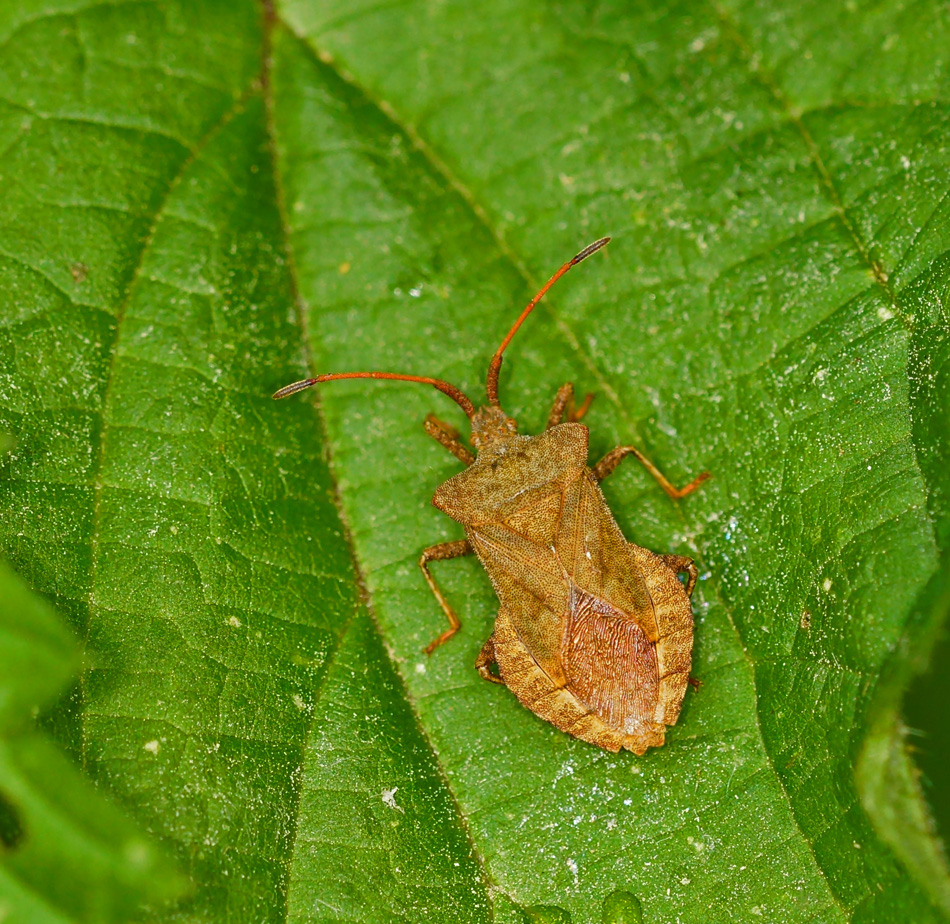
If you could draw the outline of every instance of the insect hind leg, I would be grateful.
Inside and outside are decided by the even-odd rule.
[[[672,570],[677,574],[686,573],[688,576],[686,587],[686,595],[691,598],[698,576],[698,570],[693,560],[687,556],[669,555],[660,555],[661,560]]]
[[[546,430],[556,426],[565,421],[574,422],[581,420],[589,408],[594,397],[593,393],[588,393],[579,408],[575,408],[573,383],[569,382],[560,387],[556,395],[548,420]]]
[[[499,676],[491,672],[491,665],[497,666],[494,645],[494,634],[487,639],[478,656],[475,663],[475,667],[482,678],[490,682],[504,685],[504,680]]]

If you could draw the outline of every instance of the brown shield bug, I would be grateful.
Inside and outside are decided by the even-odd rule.
[[[641,756],[648,747],[663,745],[666,727],[676,722],[690,676],[693,622],[690,601],[698,571],[689,557],[656,554],[625,540],[598,485],[628,454],[637,457],[672,499],[684,497],[710,476],[705,472],[679,490],[634,446],[618,446],[591,468],[587,464],[589,430],[580,423],[592,396],[575,409],[571,382],[558,390],[544,433],[533,436],[518,435],[515,421],[502,410],[497,392],[503,353],[516,332],[547,290],[569,269],[609,243],[606,237],[589,245],[559,269],[528,304],[492,357],[487,376],[488,405],[479,409],[455,386],[434,378],[381,372],[332,373],[290,384],[273,395],[284,398],[317,383],[346,378],[390,379],[432,385],[453,399],[471,420],[471,439],[478,456],[464,446],[454,428],[429,414],[424,423],[427,433],[453,453],[467,468],[438,487],[432,503],[464,526],[467,538],[426,548],[419,561],[424,577],[447,617],[450,627],[425,649],[428,654],[458,631],[460,622],[429,571],[429,563],[475,553],[489,575],[501,603],[492,633],[474,664],[484,679],[506,685],[530,711],[569,734],[615,752],[624,747]],[[689,575],[684,587],[677,577]]]

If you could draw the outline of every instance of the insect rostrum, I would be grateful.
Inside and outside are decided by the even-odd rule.
[[[331,373],[297,382],[279,390],[273,397],[285,397],[317,383],[346,378],[390,379],[430,384],[455,400],[469,418],[476,456],[460,441],[458,431],[429,414],[424,429],[467,467],[439,487],[431,502],[465,527],[466,540],[443,543],[424,550],[418,564],[448,619],[450,627],[425,649],[428,654],[450,638],[461,624],[429,571],[429,562],[475,553],[487,571],[500,602],[493,633],[485,643],[474,665],[484,679],[505,685],[536,715],[578,738],[615,752],[624,747],[639,755],[664,743],[665,729],[676,722],[689,679],[693,622],[690,601],[698,571],[689,557],[656,554],[625,540],[598,485],[629,454],[639,459],[673,499],[682,498],[709,477],[706,472],[678,490],[633,446],[616,447],[591,469],[587,464],[589,428],[580,423],[592,396],[576,409],[571,382],[558,389],[545,432],[535,436],[518,435],[516,422],[502,410],[498,395],[498,378],[504,350],[526,317],[559,277],[610,241],[604,237],[585,248],[557,271],[525,308],[491,359],[487,380],[488,405],[478,409],[456,386],[434,378],[381,372]],[[685,587],[678,579],[679,572],[689,575]]]

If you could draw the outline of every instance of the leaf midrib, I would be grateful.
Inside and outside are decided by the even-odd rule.
[[[358,591],[360,605],[365,606],[374,630],[389,661],[403,700],[407,705],[421,739],[427,748],[444,790],[454,808],[454,819],[466,842],[478,868],[487,906],[493,907],[492,879],[482,852],[478,849],[464,813],[445,773],[443,765],[406,685],[403,676],[381,629],[359,561],[352,532],[340,494],[339,483],[325,416],[318,391],[311,396],[332,487],[332,502],[339,518]],[[279,25],[294,34],[277,16],[272,0],[261,0],[264,15],[263,24],[261,86],[264,97],[268,154],[271,159],[283,247],[294,306],[296,320],[301,332],[305,364],[310,376],[316,375],[305,302],[301,294],[277,152],[276,128],[273,114],[272,61],[273,30]],[[302,780],[296,791],[297,803],[292,813],[293,823],[287,861],[288,871],[293,862],[297,837],[300,825],[300,802],[303,786]],[[330,664],[336,656],[355,615],[356,610],[330,650],[320,684],[328,676]],[[288,921],[291,904],[289,876],[284,898],[283,918]],[[313,728],[312,721],[304,741],[309,743]],[[306,743],[302,750],[300,769],[303,770]]]

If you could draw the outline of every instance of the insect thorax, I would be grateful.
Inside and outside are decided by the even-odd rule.
[[[588,430],[581,423],[561,424],[535,436],[509,435],[507,439],[494,441],[480,450],[474,464],[439,487],[433,498],[434,505],[465,525],[503,520],[512,513],[530,503],[536,493],[548,494],[560,490],[579,476],[586,466]]]

